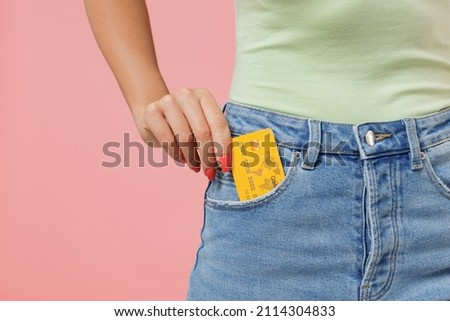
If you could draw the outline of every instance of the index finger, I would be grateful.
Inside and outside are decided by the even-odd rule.
[[[214,149],[215,147],[215,156],[217,163],[221,165],[222,170],[226,172],[231,169],[232,151],[232,142],[231,133],[225,116],[215,99],[209,92],[210,91],[200,89],[198,92],[198,97],[205,117],[209,125],[211,133]]]

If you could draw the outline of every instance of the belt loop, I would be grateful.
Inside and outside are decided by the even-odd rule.
[[[318,120],[308,119],[309,135],[309,140],[307,144],[307,150],[302,162],[300,166],[304,169],[313,170],[319,154],[321,143],[321,122]]]
[[[228,101],[227,103],[225,103],[222,109],[222,113],[225,113],[225,111],[228,105]]]
[[[416,125],[414,118],[404,118],[403,121],[405,122],[407,135],[410,148],[411,164],[411,169],[414,170],[421,169],[423,166],[421,157],[421,153],[419,139],[417,134]]]

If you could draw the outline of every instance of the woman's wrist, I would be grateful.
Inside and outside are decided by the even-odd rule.
[[[144,116],[145,108],[150,104],[160,99],[169,93],[161,74],[159,72],[155,72],[147,82],[146,80],[146,85],[137,85],[131,90],[128,91],[129,95],[125,92],[125,97],[126,99],[133,118],[136,125],[139,129],[139,124],[141,124]]]

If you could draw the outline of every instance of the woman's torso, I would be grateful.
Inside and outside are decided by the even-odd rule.
[[[256,106],[303,117],[337,122],[354,123],[369,121],[383,121],[431,113],[450,105],[450,0],[434,1],[420,0],[378,1],[356,0],[235,0],[236,12],[236,57],[234,74],[230,94],[230,100],[238,103]]]

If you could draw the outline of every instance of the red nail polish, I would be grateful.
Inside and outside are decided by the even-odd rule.
[[[224,155],[220,158],[220,162],[221,168],[223,172],[227,172],[231,170],[231,157],[227,156],[229,155]]]
[[[207,168],[205,171],[205,175],[207,176],[210,181],[214,180],[216,172],[215,168]]]
[[[194,167],[190,168],[195,172],[198,173],[199,172],[201,168],[199,167]]]

